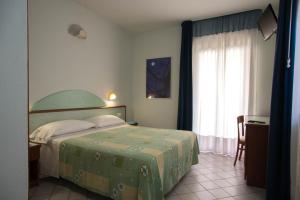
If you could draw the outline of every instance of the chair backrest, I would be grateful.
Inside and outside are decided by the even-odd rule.
[[[243,137],[244,135],[244,116],[239,116],[237,117],[237,121],[238,135],[238,140],[240,140],[240,139],[241,133]]]

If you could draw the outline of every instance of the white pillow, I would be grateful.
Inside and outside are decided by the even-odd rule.
[[[88,121],[92,123],[96,124],[96,127],[104,127],[118,125],[125,124],[125,121],[115,116],[111,115],[98,115],[100,116],[96,116],[91,118],[85,119]]]
[[[95,125],[94,123],[93,123],[81,120],[63,120],[61,121],[57,121],[46,124],[38,128],[30,134],[30,140],[34,142],[42,143],[46,143],[51,140],[51,137],[60,135],[74,132],[88,129],[96,126]]]

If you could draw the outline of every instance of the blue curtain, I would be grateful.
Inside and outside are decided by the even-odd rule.
[[[203,20],[195,21],[193,23],[193,36],[195,37],[199,37],[207,35],[217,34],[219,33],[230,32],[241,31],[241,30],[257,28],[258,26],[258,20],[262,13],[262,11],[258,9],[255,10],[247,11],[224,16],[216,17]]]
[[[290,200],[290,149],[291,127],[292,97],[293,88],[294,58],[294,36],[296,13],[296,7],[295,0],[280,0],[276,48],[275,64],[273,77],[272,100],[271,105],[270,128],[268,150],[267,179],[267,200]]]
[[[193,110],[192,103],[193,105],[192,84],[192,52],[193,30],[193,25],[192,21],[186,21],[182,23],[182,38],[181,45],[180,68],[179,99],[178,112],[177,125],[177,129],[182,130],[192,130],[192,122]]]

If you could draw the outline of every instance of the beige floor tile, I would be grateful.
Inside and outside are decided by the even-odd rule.
[[[216,189],[220,187],[215,183],[212,181],[206,181],[208,182],[204,182],[200,183],[204,188],[208,190],[212,189]]]
[[[210,192],[206,191],[203,191],[195,193],[199,200],[212,200],[216,199]]]
[[[195,184],[191,184],[187,185],[190,191],[193,192],[197,192],[205,190],[205,189],[201,184],[197,183]]]
[[[209,190],[210,193],[215,197],[219,199],[220,198],[230,197],[231,195],[226,192],[222,189],[212,189],[214,190]]]

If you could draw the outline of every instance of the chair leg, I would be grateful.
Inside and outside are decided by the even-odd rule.
[[[241,159],[244,147],[244,145],[241,145],[240,153],[239,158],[240,161]]]
[[[239,153],[239,143],[237,146],[237,150],[234,163],[234,167],[236,164]]]

